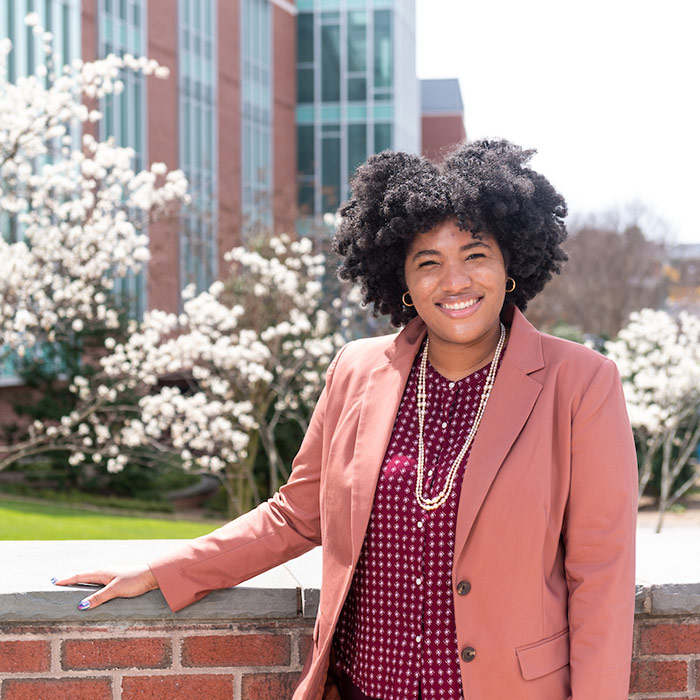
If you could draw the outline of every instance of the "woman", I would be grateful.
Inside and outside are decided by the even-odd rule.
[[[465,698],[472,700],[622,700],[627,697],[633,620],[636,457],[615,364],[584,347],[541,334],[520,313],[563,262],[565,203],[545,178],[526,167],[530,154],[504,141],[484,141],[461,147],[440,167],[409,154],[386,152],[370,158],[357,172],[334,244],[343,258],[340,275],[361,285],[365,300],[404,329],[397,335],[350,342],[335,357],[288,483],[269,502],[141,571],[84,573],[59,582],[94,581],[107,585],[81,604],[90,608],[116,596],[132,596],[159,587],[174,611],[217,588],[231,586],[323,543],[323,583],[312,648],[294,698],[378,698],[382,700]]]

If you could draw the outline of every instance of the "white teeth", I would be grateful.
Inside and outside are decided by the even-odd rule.
[[[467,302],[463,302],[452,304],[446,304],[444,303],[440,305],[447,310],[463,310],[472,306],[478,302],[478,299],[473,299]]]

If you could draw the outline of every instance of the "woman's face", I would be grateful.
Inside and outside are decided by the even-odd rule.
[[[476,351],[484,345],[492,342],[499,325],[499,318],[505,297],[506,273],[504,258],[494,237],[485,234],[479,239],[459,228],[455,220],[448,220],[428,231],[415,236],[408,250],[405,262],[405,278],[412,301],[418,314],[427,325],[431,340],[431,349],[436,343],[453,351],[472,349]]]

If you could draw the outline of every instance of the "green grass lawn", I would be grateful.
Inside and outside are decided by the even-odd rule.
[[[215,521],[211,523],[164,519],[128,515],[108,514],[69,506],[46,504],[3,498],[0,502],[0,540],[65,540],[98,539],[167,539],[190,538],[205,534],[221,524]]]

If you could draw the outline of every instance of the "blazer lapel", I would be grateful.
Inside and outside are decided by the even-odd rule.
[[[371,371],[366,386],[357,431],[357,436],[353,458],[351,508],[351,528],[352,550],[356,561],[363,543],[373,504],[375,491],[380,469],[391,435],[398,410],[416,353],[425,334],[425,327],[420,319],[415,319],[406,326],[382,357],[380,363]]]
[[[455,543],[455,560],[464,547],[479,510],[498,471],[530,415],[542,388],[541,384],[528,374],[544,367],[539,333],[525,319],[519,311],[515,308],[508,344],[466,466],[458,510]]]

